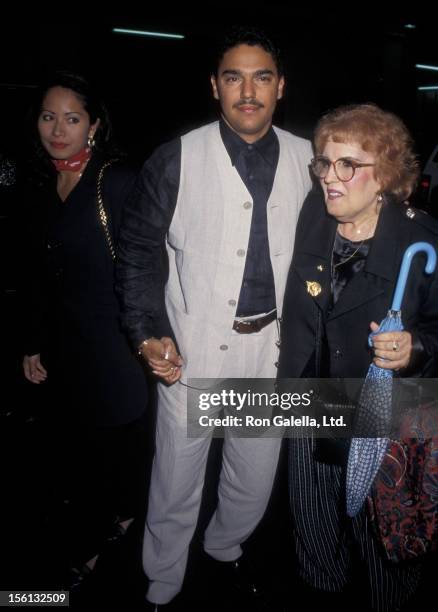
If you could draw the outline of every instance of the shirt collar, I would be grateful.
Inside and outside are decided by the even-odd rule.
[[[257,141],[251,144],[245,141],[225,123],[221,117],[220,122],[220,131],[222,139],[229,155],[233,166],[235,166],[239,156],[243,153],[254,150],[260,154],[266,162],[273,166],[275,165],[278,157],[277,153],[278,149],[278,138],[271,126],[266,134]]]

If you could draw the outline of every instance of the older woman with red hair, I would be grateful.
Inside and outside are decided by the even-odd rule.
[[[436,376],[438,349],[438,291],[436,273],[428,277],[424,272],[424,257],[418,257],[413,260],[403,303],[404,331],[378,334],[371,349],[367,342],[370,331],[375,331],[390,307],[404,251],[412,243],[425,240],[438,248],[438,223],[406,202],[418,179],[418,166],[407,129],[398,117],[371,103],[338,108],[321,119],[316,128],[314,142],[315,154],[310,167],[318,183],[305,202],[298,223],[294,253],[284,302],[279,378],[364,378],[372,361],[403,376]],[[315,591],[340,592],[349,586],[351,575],[365,577],[370,597],[369,609],[382,610],[399,609],[416,589],[421,571],[418,565],[391,564],[384,559],[365,505],[354,518],[347,517],[345,510],[345,479],[348,445],[301,437],[290,441],[290,489],[300,575]]]

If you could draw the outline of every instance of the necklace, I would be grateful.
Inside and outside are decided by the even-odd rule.
[[[346,263],[354,257],[358,252],[363,245],[365,241],[365,238],[348,258],[336,264],[334,264],[332,265],[333,269],[335,269],[340,266]]]

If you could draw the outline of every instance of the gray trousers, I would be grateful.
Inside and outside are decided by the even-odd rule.
[[[211,436],[191,439],[187,437],[187,389],[181,382],[169,387],[159,384],[156,443],[143,548],[144,569],[150,581],[147,599],[160,604],[168,603],[181,589],[186,568],[189,547],[198,519]],[[251,534],[263,516],[270,497],[279,457],[281,438],[240,438],[229,436],[226,430],[218,494],[218,506],[205,533],[204,550],[217,560],[232,561],[242,555],[241,545]],[[276,343],[278,336],[277,327],[275,321],[258,333],[245,335],[230,331],[227,358],[219,378],[273,378],[276,373],[275,363],[278,357]]]

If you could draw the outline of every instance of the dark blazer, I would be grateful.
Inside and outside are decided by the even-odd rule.
[[[286,288],[281,329],[281,343],[279,365],[279,378],[299,378],[312,356],[317,361],[320,355],[322,330],[325,323],[329,353],[328,357],[331,377],[365,377],[373,356],[367,342],[371,321],[381,322],[391,305],[403,254],[410,244],[420,241],[430,242],[438,252],[438,223],[423,212],[403,204],[388,201],[384,202],[364,270],[356,275],[344,289],[331,312],[329,312],[332,250],[337,224],[336,220],[328,215],[321,191],[316,187],[309,195],[304,203],[297,227],[294,253]],[[405,329],[413,333],[416,349],[416,368],[405,371],[404,375],[435,376],[438,354],[438,270],[429,276],[424,271],[426,256],[422,253],[413,258],[402,306],[402,318]],[[307,281],[320,283],[320,295],[312,296],[308,291]]]
[[[97,209],[97,176],[104,160],[95,154],[88,164],[80,181],[63,203],[56,192],[56,176],[28,198],[32,208],[27,217],[30,222],[28,260],[32,262],[32,276],[28,278],[26,306],[28,325],[24,336],[25,353],[29,355],[41,353],[43,362],[47,363],[49,380],[55,378],[60,384],[64,399],[63,410],[69,409],[72,418],[100,425],[115,425],[131,422],[140,416],[146,407],[148,390],[144,369],[129,346],[120,326],[120,309],[114,289],[114,264]],[[104,205],[110,220],[110,230],[116,243],[123,208],[131,192],[136,173],[117,162],[105,169],[103,188]]]

